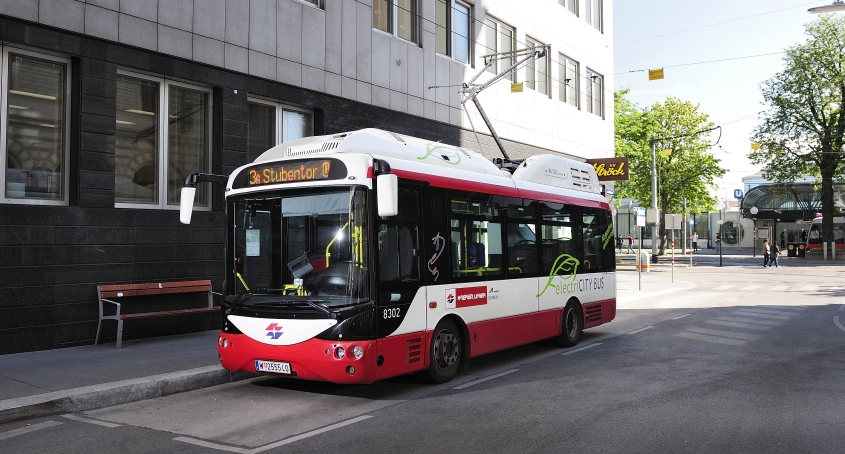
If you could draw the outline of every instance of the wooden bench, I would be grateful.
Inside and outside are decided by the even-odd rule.
[[[221,307],[213,305],[213,294],[210,280],[149,283],[127,284],[118,284],[98,285],[99,318],[97,332],[95,340],[95,346],[98,342],[102,320],[117,320],[117,328],[116,348],[120,350],[121,346],[124,320],[128,320],[167,316],[203,313],[209,314],[206,324],[206,331],[209,327],[212,313],[219,311]],[[160,295],[179,293],[207,293],[208,306],[184,309],[155,311],[136,313],[122,313],[121,303],[114,300],[130,297]],[[104,315],[104,302],[116,305],[115,315]]]

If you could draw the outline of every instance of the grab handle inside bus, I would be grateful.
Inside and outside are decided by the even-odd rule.
[[[197,187],[193,186],[186,186],[181,189],[180,206],[180,222],[184,224],[190,224],[191,220],[195,195]]]

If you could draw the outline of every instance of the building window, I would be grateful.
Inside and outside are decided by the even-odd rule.
[[[484,21],[484,54],[488,55],[505,53],[514,51],[515,47],[515,33],[513,28],[489,17]],[[515,58],[511,57],[501,57],[488,68],[488,72],[495,74],[513,64]],[[509,78],[514,79],[514,74]]]
[[[603,13],[603,0],[584,0],[585,10],[585,21],[598,30],[603,32],[603,23],[602,19]]]
[[[585,81],[586,85],[586,98],[587,111],[595,114],[603,118],[604,117],[603,102],[603,77],[589,69],[585,71],[586,77]]]
[[[177,208],[184,179],[189,173],[210,171],[210,90],[176,82],[119,72],[117,81],[115,159],[115,204],[137,207]],[[197,206],[209,207],[208,188],[198,190]]]
[[[578,108],[579,102],[578,90],[579,84],[578,69],[579,63],[561,54],[559,54],[559,99]]]
[[[281,143],[313,135],[313,127],[312,114],[308,111],[266,101],[250,99],[248,105],[248,150],[247,155],[248,161],[252,162],[265,151]]]
[[[396,36],[403,39],[416,43],[418,42],[418,0],[373,0],[373,27]]]
[[[68,157],[68,124],[69,61],[6,48],[2,53],[2,77],[0,81],[0,106],[2,110],[0,121],[0,157],[6,169],[0,177],[3,186],[3,202],[50,205],[67,205],[68,177],[67,169]]]
[[[559,4],[564,7],[577,16],[578,14],[578,1],[580,0],[558,0]],[[591,0],[585,0],[589,2]]]
[[[312,4],[318,8],[322,8],[323,6],[323,1],[321,0],[300,0],[306,3]]]
[[[525,84],[527,88],[535,90],[544,95],[548,95],[548,52],[546,52],[544,57],[537,58],[536,56],[528,60],[526,68],[526,80]],[[541,50],[545,45],[531,38],[526,38],[526,47]]]
[[[472,31],[471,8],[468,4],[455,0],[435,0],[435,37],[436,51],[441,54],[449,56],[461,62],[469,64],[471,60],[471,35]]]

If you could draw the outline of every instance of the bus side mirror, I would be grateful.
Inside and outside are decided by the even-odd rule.
[[[196,191],[196,187],[186,186],[181,189],[180,208],[180,222],[184,224],[190,224],[193,208],[194,199]]]
[[[394,174],[381,174],[376,177],[377,189],[377,203],[378,215],[381,217],[388,217],[398,215],[398,177]]]

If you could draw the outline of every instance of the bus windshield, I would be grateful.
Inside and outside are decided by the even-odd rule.
[[[368,229],[366,219],[366,189],[354,187],[339,189],[276,192],[252,198],[239,198],[231,202],[230,213],[233,217],[233,261],[231,271],[234,276],[234,294],[249,293],[252,297],[244,298],[242,305],[268,305],[298,302],[309,302],[331,307],[349,305],[368,300],[370,296],[366,271]]]

